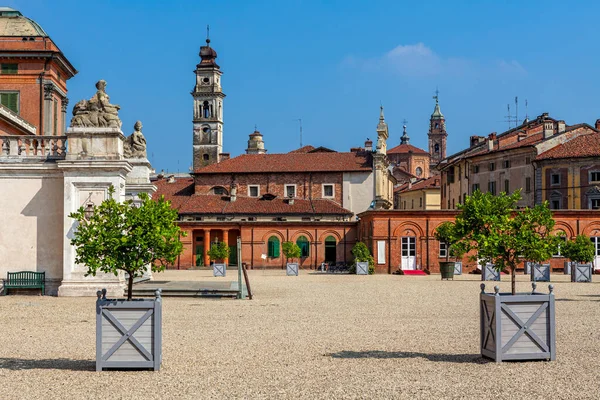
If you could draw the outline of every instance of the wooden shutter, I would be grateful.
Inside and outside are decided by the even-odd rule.
[[[3,105],[16,113],[18,113],[18,95],[20,94],[12,92],[14,93],[0,93],[0,103]]]
[[[280,255],[280,251],[279,240],[277,239],[276,238],[273,242],[273,248],[274,246],[273,252],[273,256],[274,258],[278,258]]]

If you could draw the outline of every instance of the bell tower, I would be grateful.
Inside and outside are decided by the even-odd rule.
[[[207,34],[206,45],[200,47],[201,62],[195,67],[196,83],[192,92],[193,102],[193,169],[196,170],[210,164],[218,163],[223,149],[223,100],[225,96],[221,87],[221,77],[222,73],[219,66],[216,62],[217,53],[210,45],[207,26]]]
[[[446,157],[446,147],[447,135],[445,123],[445,118],[441,112],[439,104],[439,92],[436,88],[436,95],[433,97],[436,102],[434,111],[431,116],[430,121],[430,125],[428,135],[430,159],[430,166],[429,170],[431,175],[437,175],[440,173],[436,169],[437,164]]]

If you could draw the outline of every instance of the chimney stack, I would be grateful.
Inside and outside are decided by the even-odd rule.
[[[493,151],[494,147],[494,140],[496,140],[496,132],[492,132],[488,137],[488,149],[489,151]]]
[[[233,184],[230,188],[230,202],[235,202],[237,198],[237,185]]]
[[[595,123],[595,128],[598,130],[600,130],[600,119],[597,119]]]
[[[366,142],[365,140],[365,150],[368,151],[372,151],[372,148],[373,142],[369,139],[368,138]]]
[[[220,161],[224,161],[230,159],[230,153],[220,153],[219,155],[219,159]]]

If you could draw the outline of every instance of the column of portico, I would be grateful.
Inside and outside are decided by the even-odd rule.
[[[229,248],[228,241],[228,229],[223,229],[223,241]],[[225,264],[228,264],[229,260],[229,257],[228,257],[224,259]]]
[[[210,249],[210,229],[203,229],[204,235],[203,241],[204,245],[204,266],[208,267],[209,265],[210,267],[210,259],[208,253]]]

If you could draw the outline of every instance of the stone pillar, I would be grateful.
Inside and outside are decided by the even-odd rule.
[[[125,285],[124,274],[118,275],[99,273],[95,276],[85,276],[87,269],[84,265],[75,264],[75,248],[69,243],[77,228],[76,221],[69,217],[70,213],[89,203],[97,205],[108,197],[108,190],[111,185],[115,188],[114,197],[121,202],[125,200],[126,175],[132,170],[132,166],[122,157],[124,136],[119,128],[84,128],[78,127],[67,130],[68,143],[69,151],[65,159],[57,162],[57,166],[63,172],[64,180],[63,245],[63,278],[58,291],[58,296],[96,296],[96,291],[106,287],[109,297],[123,297]]]
[[[229,229],[223,229],[223,241],[225,244],[225,245],[229,246],[228,243],[228,233]],[[228,256],[224,261],[226,265],[227,263],[228,265],[229,260]]]
[[[44,125],[41,130],[43,135],[53,135],[53,94],[55,90],[53,83],[45,83],[44,86],[44,110],[43,108],[44,115],[43,122],[44,120]]]
[[[66,130],[67,116],[67,111],[69,100],[66,96],[62,98],[61,107],[61,121],[62,119],[61,127],[61,131],[57,134],[61,136],[65,134]]]
[[[204,264],[206,267],[210,266],[210,259],[208,253],[210,249],[210,229],[205,229],[203,230],[204,234],[203,242],[204,244]]]

